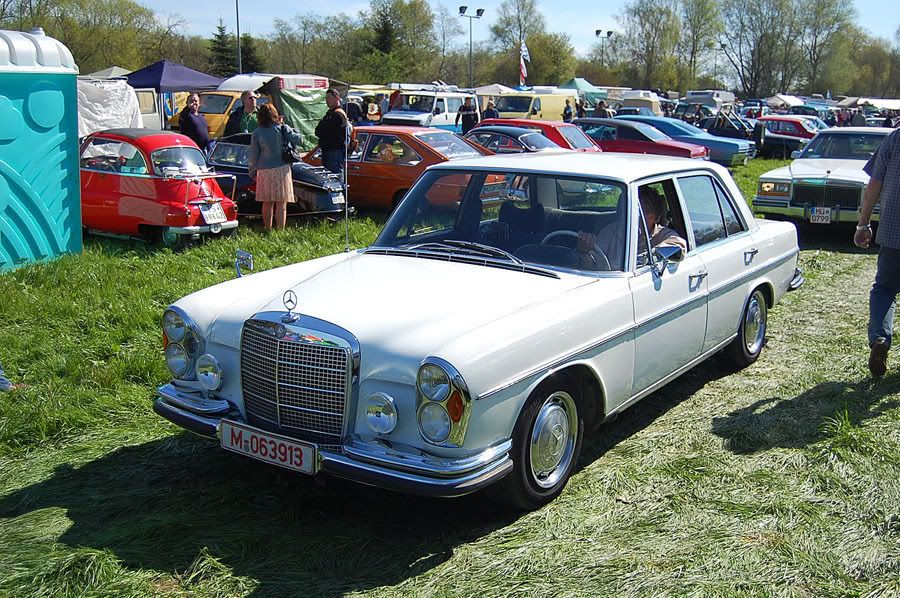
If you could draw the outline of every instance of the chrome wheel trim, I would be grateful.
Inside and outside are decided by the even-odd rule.
[[[530,438],[529,451],[530,474],[535,483],[542,488],[548,489],[558,484],[568,471],[573,460],[578,430],[577,411],[574,400],[568,392],[556,391],[547,398],[541,406],[536,417]]]
[[[745,347],[749,354],[754,355],[758,353],[761,349],[763,344],[766,330],[767,308],[764,299],[759,291],[755,291],[749,300],[745,311],[744,320],[744,341]]]
[[[173,247],[178,243],[179,237],[178,233],[174,233],[170,227],[163,227],[161,235],[162,243],[167,247]]]

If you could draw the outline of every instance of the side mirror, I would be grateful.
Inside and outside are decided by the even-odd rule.
[[[796,159],[799,158],[801,152],[799,150],[795,150],[791,152],[791,157],[792,159]]]
[[[236,256],[235,265],[237,277],[243,277],[242,268],[246,268],[249,272],[254,269],[253,257],[251,253],[238,249],[236,252]]]
[[[438,115],[442,113],[443,111],[441,107],[435,107],[433,111],[434,116],[435,115]]]
[[[657,276],[661,276],[666,267],[669,262],[681,262],[684,258],[684,253],[681,247],[675,246],[661,246],[653,249],[654,261],[654,270]]]
[[[531,114],[533,115],[537,115],[538,113],[538,112],[537,108],[532,108],[531,110]]]

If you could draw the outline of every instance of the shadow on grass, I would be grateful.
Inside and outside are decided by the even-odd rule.
[[[190,569],[203,549],[236,574],[258,581],[257,592],[266,595],[336,595],[398,583],[424,573],[451,558],[454,549],[512,523],[518,517],[479,496],[445,500],[407,496],[331,479],[322,488],[313,480],[226,453],[211,442],[186,434],[115,450],[80,467],[60,466],[48,480],[0,498],[0,517],[15,517],[49,507],[62,507],[73,524],[57,540],[73,548],[86,547],[111,551],[126,567],[180,574]]]
[[[873,255],[877,253],[877,249],[860,249],[854,245],[853,238],[855,231],[855,222],[845,223],[838,223],[830,225],[816,225],[808,223],[796,223],[798,232],[798,243],[801,250],[819,250],[836,253],[848,254]]]
[[[900,403],[895,399],[883,401],[885,397],[900,392],[900,375],[895,374],[877,382],[868,379],[855,383],[836,381],[823,382],[795,397],[787,399],[772,398],[760,400],[747,407],[733,411],[726,416],[712,418],[712,432],[724,439],[727,448],[737,454],[749,454],[777,447],[786,448],[802,448],[823,439],[822,425],[828,420],[846,411],[850,423],[854,425],[879,416],[887,411],[899,407]]]

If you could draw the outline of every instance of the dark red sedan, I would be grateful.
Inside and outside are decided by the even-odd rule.
[[[708,148],[698,145],[674,140],[653,127],[642,123],[617,119],[595,118],[574,119],[573,124],[581,128],[603,151],[631,153],[654,154],[708,160]]]
[[[598,152],[603,151],[579,127],[573,124],[556,121],[545,121],[525,119],[498,119],[486,119],[480,122],[476,127],[498,125],[512,126],[526,128],[538,131],[557,145],[563,148],[584,152]]]
[[[149,129],[112,129],[88,135],[81,144],[80,157],[82,225],[91,232],[151,237],[171,247],[184,246],[207,235],[219,236],[234,231],[238,225],[236,204],[224,195],[215,179],[232,175],[215,173],[210,170],[204,155],[192,140],[181,134]]]

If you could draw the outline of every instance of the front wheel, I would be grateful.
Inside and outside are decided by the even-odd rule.
[[[761,290],[757,288],[753,292],[747,302],[743,311],[737,337],[729,344],[725,351],[725,355],[728,361],[736,367],[740,369],[748,366],[756,361],[761,353],[764,346],[767,327],[767,306],[765,298]]]
[[[493,498],[517,509],[528,511],[537,509],[555,499],[563,490],[574,468],[580,453],[584,428],[584,422],[578,406],[580,400],[576,384],[569,376],[557,376],[542,383],[528,398],[514,429],[512,450],[513,472],[492,488]]]

